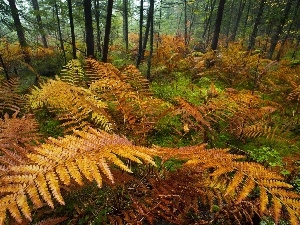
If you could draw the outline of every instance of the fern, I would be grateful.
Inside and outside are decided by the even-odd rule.
[[[198,146],[181,148],[178,151],[169,149],[170,152],[163,151],[165,154],[175,156],[184,159],[189,159],[185,165],[193,167],[197,170],[210,169],[215,169],[210,175],[215,182],[215,187],[224,189],[224,195],[231,195],[237,204],[238,204],[247,199],[248,195],[253,192],[255,188],[259,188],[260,192],[260,196],[259,201],[261,214],[265,213],[268,206],[272,203],[275,221],[278,222],[282,208],[286,209],[290,217],[291,224],[297,224],[297,219],[300,215],[300,195],[292,191],[293,186],[283,181],[283,177],[265,168],[261,164],[241,161],[242,156],[229,154],[226,149],[221,149],[205,150],[203,145]],[[232,179],[228,180],[229,174],[233,174],[234,174]],[[228,181],[224,184],[224,179],[225,177]]]
[[[134,65],[129,65],[121,70],[121,80],[122,80],[127,83],[129,83],[134,90],[139,92],[140,94],[147,95],[152,95],[149,88],[150,83],[149,82]]]
[[[3,120],[0,120],[0,177],[4,174],[9,172],[8,168],[11,166],[26,164],[28,161],[27,154],[34,151],[33,147],[29,144],[33,142],[38,140],[39,136],[38,131],[38,126],[35,120],[32,115],[27,115],[21,118],[17,118],[17,112],[11,118],[6,113]]]
[[[119,80],[120,78],[120,71],[111,64],[109,63],[105,63],[97,61],[96,60],[91,58],[87,58],[86,61],[85,72],[86,70],[86,75],[89,81],[89,84],[93,82],[94,81],[105,78],[110,78],[115,80]]]
[[[84,128],[90,125],[89,121],[92,120],[95,124],[100,126],[103,129],[107,131],[112,131],[112,123],[110,122],[108,114],[104,111],[107,106],[106,103],[102,101],[96,96],[91,93],[89,89],[74,86],[62,81],[58,79],[59,80],[50,80],[46,83],[41,85],[41,88],[37,88],[33,89],[31,94],[28,95],[29,103],[32,109],[40,109],[46,106],[50,110],[54,111],[58,114],[58,118],[63,122],[62,126],[66,127],[66,132],[71,131],[73,129]]]
[[[0,210],[0,224],[4,224],[6,209],[19,224],[23,220],[22,215],[24,215],[26,219],[31,220],[32,216],[28,200],[32,201],[35,207],[39,208],[45,203],[52,208],[54,208],[53,198],[57,200],[60,204],[65,204],[61,193],[61,185],[70,185],[73,180],[80,185],[84,185],[84,179],[91,181],[95,180],[100,188],[103,180],[102,173],[112,182],[114,182],[113,176],[109,168],[109,163],[111,162],[125,171],[131,172],[131,169],[118,158],[120,157],[131,160],[137,163],[142,163],[141,159],[154,165],[155,164],[150,155],[154,153],[148,149],[141,147],[134,146],[125,138],[99,131],[90,128],[87,132],[79,131],[74,131],[74,135],[59,139],[49,139],[48,143],[42,145],[36,148],[35,153],[31,153],[27,155],[31,162],[23,165],[9,166],[8,168],[12,173],[0,177]]]
[[[12,79],[2,81],[0,87],[0,115],[2,116],[6,113],[13,113],[21,111],[21,110],[25,105],[25,101],[21,94],[20,93],[19,89],[20,85],[20,82],[18,78],[10,78]]]
[[[36,225],[54,225],[59,224],[69,218],[67,217],[58,217],[54,218],[50,218],[45,220],[43,220],[37,223],[34,224]]]
[[[170,107],[171,105],[159,99],[152,97],[151,91],[149,89],[149,83],[144,79],[139,71],[133,66],[128,66],[121,72],[110,64],[104,64],[92,59],[87,59],[87,63],[91,66],[87,70],[93,71],[92,74],[98,73],[98,79],[92,78],[95,80],[90,85],[90,91],[100,98],[110,103],[112,113],[117,124],[121,127],[123,127],[125,123],[127,131],[133,132],[135,136],[137,134],[142,135],[152,130],[159,119]]]
[[[77,86],[86,87],[85,82],[86,79],[84,71],[79,60],[77,59],[73,59],[68,62],[67,65],[63,67],[60,74],[61,80],[69,84]]]

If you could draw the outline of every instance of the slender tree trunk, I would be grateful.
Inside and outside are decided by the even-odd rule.
[[[60,25],[60,21],[59,17],[58,10],[57,2],[55,1],[54,3],[55,11],[57,22],[58,28],[59,38],[61,50],[62,50],[65,63],[66,64],[67,62],[66,55],[64,47],[64,43],[63,42],[61,29]]]
[[[270,45],[269,52],[268,50],[267,58],[272,59],[272,57],[279,39],[281,32],[282,34],[283,27],[285,23],[288,18],[289,14],[292,4],[293,1],[292,0],[288,0],[285,7],[283,14],[277,27],[274,34],[272,35]]]
[[[176,35],[181,35],[180,32],[181,34],[180,29],[181,31],[180,26],[181,28],[180,24],[181,26],[182,13],[181,11],[179,18],[178,17],[177,15],[178,20],[178,24],[177,28]]]
[[[296,20],[298,12],[298,11],[300,4],[300,0],[297,0],[297,2],[295,8],[294,14],[292,20],[292,21],[289,26],[285,36],[283,40],[279,50],[276,57],[276,60],[279,61],[284,48],[284,46],[290,34],[290,33],[292,26]]]
[[[194,24],[195,20],[195,16],[196,17],[194,12],[196,8],[197,9],[198,9],[198,5],[199,3],[198,0],[196,3],[196,7],[194,7],[194,4],[191,10],[191,20],[189,26],[188,37],[188,41],[187,39],[188,44],[189,44],[192,33],[192,28]]]
[[[184,40],[185,46],[187,49],[188,41],[188,26],[187,22],[188,24],[187,17],[187,0],[184,0]]]
[[[148,61],[147,78],[149,80],[151,80],[151,63],[153,52],[153,47],[154,31],[154,8],[155,0],[150,0],[149,12],[150,22],[150,51]]]
[[[95,13],[96,27],[96,33],[97,31],[96,40],[96,49],[98,53],[98,57],[102,54],[101,45],[101,38],[100,21],[100,11],[99,0],[94,0]]]
[[[128,0],[123,0],[123,35],[125,43],[126,49],[126,53],[128,50],[129,45],[128,36]]]
[[[248,51],[250,51],[254,48],[255,44],[255,40],[258,32],[258,26],[260,25],[262,16],[263,14],[265,4],[265,0],[261,0],[260,3],[256,19],[255,20],[254,26],[252,32],[252,34],[251,34],[248,46]]]
[[[230,40],[231,41],[235,41],[236,36],[238,28],[239,28],[239,24],[241,19],[241,17],[243,13],[246,2],[245,0],[240,0],[240,3],[238,11],[237,18],[235,22],[235,23],[232,34]]]
[[[39,5],[37,0],[31,0],[34,11],[35,9],[37,24],[38,22],[39,31],[41,35],[42,41],[44,48],[48,48],[48,45],[46,37],[44,28],[42,22],[41,15],[40,17]]]
[[[141,57],[141,60],[145,59],[144,58],[144,56],[146,49],[148,41],[149,34],[151,23],[151,17],[150,6],[149,6],[147,18],[147,20],[145,32],[143,43],[143,49]]]
[[[251,4],[252,1],[250,0],[249,1],[247,8],[247,12],[245,17],[244,24],[242,30],[242,38],[244,38],[246,33],[246,29],[248,24],[248,20],[250,11],[252,5]]]
[[[19,14],[18,10],[16,6],[15,0],[8,0],[11,12],[14,22],[15,27],[17,32],[18,39],[24,55],[24,59],[26,63],[30,64],[31,63],[31,59],[27,48],[28,46],[26,41],[23,27],[20,21]]]
[[[157,39],[156,45],[157,49],[160,42],[160,34],[161,26],[162,12],[162,8],[163,0],[160,0],[159,16],[158,26],[157,37]]]
[[[137,65],[136,63],[137,68],[138,68],[141,62],[143,47],[142,41],[144,40],[142,40],[143,36],[142,38],[143,30],[143,0],[140,0],[140,14],[139,29],[140,29],[139,32],[139,47],[137,59]]]
[[[68,4],[68,8],[69,16],[71,32],[72,44],[72,51],[73,59],[77,59],[76,52],[76,48],[75,35],[74,26],[73,17],[72,8],[72,4],[71,0],[67,0]]]
[[[112,12],[113,6],[113,0],[108,0],[107,9],[107,15],[106,20],[105,33],[103,49],[102,60],[103,62],[107,62],[108,54],[109,42],[111,27]]]
[[[212,42],[211,47],[212,50],[216,50],[218,45],[218,42],[220,31],[222,20],[224,8],[226,1],[227,0],[220,0],[218,7],[217,16],[215,26],[214,34]]]
[[[5,75],[6,80],[10,80],[9,79],[8,71],[7,70],[4,62],[1,53],[0,56],[0,62],[3,68]]]
[[[94,44],[93,25],[92,17],[91,4],[91,0],[84,0],[83,3],[84,9],[85,23],[86,43],[87,53],[87,57],[91,57],[94,58]]]

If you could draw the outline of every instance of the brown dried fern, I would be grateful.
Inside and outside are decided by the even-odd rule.
[[[26,164],[28,161],[27,154],[34,151],[33,147],[29,144],[38,140],[39,136],[38,131],[38,125],[32,115],[26,115],[21,118],[17,118],[16,112],[11,118],[6,113],[3,120],[0,120],[0,177],[4,174],[10,172],[8,168],[11,166]]]
[[[21,111],[25,105],[25,101],[19,90],[20,86],[20,83],[19,78],[12,77],[14,78],[10,78],[7,82],[7,80],[2,81],[0,87],[0,115],[2,116],[6,113],[8,113],[13,114],[13,113]]]

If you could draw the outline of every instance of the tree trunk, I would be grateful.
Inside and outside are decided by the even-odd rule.
[[[184,0],[184,40],[185,46],[187,49],[188,41],[188,26],[187,22],[188,24],[187,17],[187,0]]]
[[[148,61],[147,78],[149,80],[151,80],[151,63],[153,52],[153,47],[154,31],[154,8],[155,0],[150,0],[149,12],[150,22],[150,51]]]
[[[240,0],[240,3],[238,11],[237,18],[235,22],[235,23],[232,34],[230,40],[231,41],[235,41],[236,36],[239,25],[241,18],[241,17],[243,13],[246,2],[245,0]]]
[[[74,26],[73,17],[72,8],[72,4],[71,0],[67,0],[68,4],[68,8],[70,24],[71,31],[72,47],[72,51],[73,59],[77,59],[76,52],[76,48],[75,35]]]
[[[57,2],[55,0],[54,4],[56,17],[57,21],[58,29],[59,36],[60,46],[63,53],[65,63],[66,65],[67,59],[66,61],[66,56],[64,47],[64,43],[63,42],[61,29],[60,25],[60,21],[59,17],[58,10]]]
[[[268,50],[267,58],[272,59],[272,57],[279,39],[281,32],[282,34],[283,27],[285,23],[288,18],[289,14],[292,4],[292,0],[288,0],[285,7],[283,14],[277,27],[274,34],[273,34],[271,38],[269,52]]]
[[[91,57],[94,58],[94,44],[93,25],[92,17],[91,4],[91,0],[84,0],[83,3],[84,8],[85,26],[86,39],[87,57]]]
[[[139,30],[139,47],[138,51],[137,62],[136,67],[138,68],[141,62],[143,47],[142,40],[143,36],[142,38],[143,30],[143,0],[140,0],[140,13]]]
[[[99,0],[94,0],[95,15],[96,25],[96,33],[97,31],[96,40],[96,50],[98,54],[95,54],[99,57],[100,57],[102,53],[101,46],[101,38],[100,21],[100,11]]]
[[[113,6],[113,0],[108,0],[107,9],[107,15],[106,20],[105,33],[103,49],[102,60],[103,62],[107,62],[108,54],[109,42],[111,27],[112,12]]]
[[[211,47],[212,50],[216,50],[218,45],[218,42],[220,31],[222,20],[224,8],[226,1],[227,0],[220,0],[218,7],[217,16],[215,26],[214,34],[212,42]]]
[[[123,36],[125,43],[126,49],[126,53],[128,50],[129,43],[128,38],[128,0],[123,0]]]
[[[160,36],[161,26],[162,12],[162,8],[163,0],[160,0],[159,16],[158,26],[157,37],[157,41],[156,45],[157,49],[160,42]]]
[[[143,44],[143,52],[142,50],[141,60],[145,59],[144,58],[144,56],[147,45],[149,34],[151,23],[151,17],[150,6],[149,6],[147,18],[147,20],[145,32]]]
[[[193,13],[196,11],[194,10],[199,8],[198,7],[199,2],[196,2],[196,7],[194,7],[194,4],[191,10],[191,17],[189,26],[188,35],[187,43],[188,43],[189,45],[192,34],[192,28],[194,24],[196,16],[195,15],[197,14]]]
[[[43,27],[42,21],[39,10],[39,5],[37,0],[31,0],[34,11],[35,9],[37,24],[38,22],[39,31],[41,35],[42,41],[44,48],[48,48],[48,45],[46,37],[44,28]]]
[[[254,48],[255,44],[255,40],[257,35],[258,29],[258,27],[260,24],[264,9],[265,1],[266,0],[261,0],[260,3],[256,19],[255,20],[254,26],[252,32],[252,34],[251,34],[248,46],[248,51],[250,51]]]
[[[24,58],[25,62],[29,64],[31,63],[31,59],[27,48],[28,46],[25,37],[24,30],[20,21],[19,14],[18,10],[16,6],[15,0],[8,0],[12,16],[14,21],[14,25],[16,29],[19,42],[22,49],[23,55],[24,53]]]

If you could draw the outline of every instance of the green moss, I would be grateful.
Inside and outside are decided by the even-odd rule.
[[[175,98],[180,97],[184,98],[185,99],[194,104],[198,105],[203,102],[207,94],[206,90],[207,88],[206,84],[207,85],[206,81],[202,83],[204,87],[200,87],[200,85],[194,84],[190,78],[181,73],[177,73],[175,74],[175,78],[172,82],[166,81],[156,81],[152,82],[151,89],[156,97],[172,102],[175,102]]]
[[[63,130],[61,126],[60,128],[60,121],[56,120],[53,116],[48,110],[44,109],[35,112],[35,115],[39,123],[40,127],[40,131],[46,138],[49,137],[54,137],[56,138],[60,136],[63,136]]]

